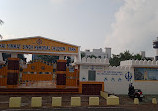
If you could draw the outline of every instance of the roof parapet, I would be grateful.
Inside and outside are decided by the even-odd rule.
[[[80,64],[89,65],[98,65],[109,66],[110,62],[109,64],[109,59],[106,58],[106,59],[101,58],[103,59],[97,58],[91,58],[87,57],[89,58],[83,57],[81,61],[82,62],[76,62],[76,64]]]
[[[158,67],[158,61],[154,61],[148,60],[150,61],[144,60],[125,60],[127,61],[122,61],[120,62],[120,66],[124,66],[137,67]]]

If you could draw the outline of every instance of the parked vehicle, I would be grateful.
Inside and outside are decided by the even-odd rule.
[[[143,96],[143,94],[141,90],[139,89],[134,89],[134,85],[133,87],[132,84],[129,86],[129,92],[128,93],[129,97],[136,98],[138,98],[140,102],[141,100],[142,102]]]

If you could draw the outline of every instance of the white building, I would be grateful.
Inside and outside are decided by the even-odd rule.
[[[102,51],[102,48],[98,49],[94,49],[91,51],[89,50],[81,51],[86,54],[85,55],[86,58],[92,55],[96,56],[98,58],[109,58],[107,59],[111,58],[111,48],[105,48],[105,52]]]
[[[144,94],[158,94],[158,61],[153,61],[139,60],[141,61],[136,60],[132,60],[122,61],[120,65],[121,66],[115,67],[109,66],[109,62],[108,59],[102,59],[96,58],[98,59],[92,58],[82,58],[82,61],[75,64],[81,65],[80,66],[80,79],[79,77],[80,82],[84,81],[85,82],[103,82],[104,91],[111,93],[118,94],[128,94],[128,90],[130,82],[131,84],[132,82],[135,88],[136,89],[140,89],[142,90]]]
[[[154,60],[154,57],[146,57],[146,55],[145,51],[140,51],[140,53],[138,53],[142,56],[143,60],[145,58],[149,60]]]

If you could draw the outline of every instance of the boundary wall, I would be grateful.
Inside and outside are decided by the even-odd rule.
[[[82,81],[87,82],[91,81],[92,82],[104,82],[104,91],[105,91],[112,94],[128,94],[128,90],[130,82],[131,84],[132,82],[135,88],[136,89],[140,89],[142,90],[144,94],[158,94],[158,91],[156,87],[158,86],[158,80],[135,80],[134,77],[134,68],[158,68],[158,61],[154,61],[138,60],[132,60],[122,61],[120,64],[120,66],[109,66],[109,60],[107,59],[102,59],[96,58],[98,59],[92,58],[82,58],[81,62],[76,64],[80,65],[80,75],[79,79],[82,83]],[[96,75],[95,80],[89,80],[89,70],[94,71],[94,72]]]

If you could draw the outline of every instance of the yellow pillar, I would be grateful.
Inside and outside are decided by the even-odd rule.
[[[31,107],[41,107],[42,105],[42,97],[32,97],[31,102]]]
[[[100,91],[100,95],[104,98],[107,99],[108,95],[108,93],[106,92]]]
[[[9,102],[9,107],[13,107],[11,108],[16,107],[21,107],[21,97],[10,97]]]
[[[71,106],[81,106],[81,98],[79,97],[71,97]]]
[[[89,105],[99,105],[99,97],[89,97]]]
[[[52,106],[61,106],[62,104],[62,97],[52,97]]]
[[[108,97],[107,98],[107,105],[119,105],[119,97],[113,95]]]
[[[139,104],[139,99],[138,98],[134,98],[134,104]]]
[[[156,98],[152,98],[152,104],[157,104],[157,102]]]

